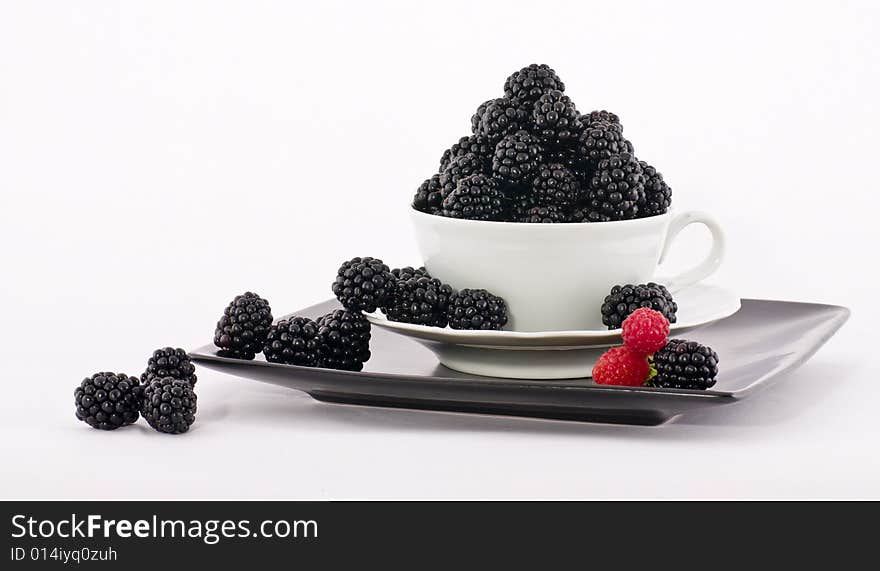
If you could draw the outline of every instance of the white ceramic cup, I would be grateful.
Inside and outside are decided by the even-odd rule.
[[[510,318],[505,329],[519,331],[554,331],[604,329],[600,309],[605,297],[615,284],[661,282],[673,293],[712,274],[720,266],[725,248],[724,234],[717,222],[708,214],[692,211],[676,214],[672,212],[642,219],[612,222],[543,224],[461,220],[422,213],[413,209],[411,213],[417,241],[426,269],[435,277],[456,288],[482,288],[502,297],[507,301]],[[673,241],[683,228],[694,223],[704,224],[712,234],[712,248],[707,257],[693,268],[669,279],[655,277],[656,270],[667,254]]]

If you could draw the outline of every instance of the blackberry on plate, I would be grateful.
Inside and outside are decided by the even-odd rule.
[[[402,280],[407,280],[414,277],[431,277],[424,267],[415,268],[408,266],[401,268],[395,268],[391,270],[392,275],[399,281]]]
[[[663,314],[670,323],[675,323],[678,306],[665,286],[652,282],[645,284],[637,284],[615,285],[605,298],[601,307],[602,321],[610,330],[620,328],[624,319],[637,309],[644,307],[651,308]]]
[[[451,286],[444,284],[440,280],[424,276],[420,276],[398,281],[397,291],[392,304],[381,309],[390,320],[400,322],[440,327],[445,327],[447,323],[447,310],[449,299],[453,292]]]
[[[363,367],[363,363],[369,360],[370,356],[369,344],[371,335],[369,322],[361,313],[344,310],[335,310],[321,317],[316,321],[321,342],[319,352],[318,367],[352,371],[360,371]]]
[[[514,73],[505,80],[504,91],[507,97],[521,104],[531,104],[547,91],[556,90],[561,92],[565,90],[565,86],[554,70],[545,64],[531,64]]]
[[[536,131],[547,146],[565,146],[576,140],[583,130],[583,126],[576,108],[571,99],[560,91],[556,90],[543,93],[534,104],[533,113],[533,119]]]
[[[218,355],[222,357],[229,357],[248,360],[253,359],[256,353],[260,352],[267,333],[273,319],[269,302],[253,292],[247,292],[236,297],[226,308],[215,329],[214,344],[219,348]]]
[[[170,434],[179,434],[187,432],[190,426],[194,423],[197,410],[197,398],[192,386],[186,381],[169,377],[152,377],[150,381],[144,388],[141,413],[150,426],[160,432]]]
[[[331,287],[334,294],[344,307],[353,311],[359,311],[372,312],[394,294],[396,280],[389,268],[382,260],[369,257],[356,257],[343,263],[338,270],[336,278]]]
[[[603,160],[609,158],[613,155],[629,151],[616,125],[602,122],[590,124],[581,134],[577,144],[577,151],[580,157],[594,168]]]
[[[561,207],[567,207],[572,205],[580,198],[580,188],[576,176],[568,169],[560,164],[551,164],[541,166],[532,182],[532,196],[538,205],[546,206],[551,205]]]
[[[506,135],[513,133],[527,126],[527,122],[531,117],[511,99],[505,97],[496,99],[489,103],[484,109],[477,125],[477,134],[486,137],[490,144],[495,144]]]
[[[718,355],[714,350],[697,342],[678,339],[671,339],[665,346],[653,355],[653,364],[657,374],[646,384],[653,387],[705,390],[715,385],[718,372]]]
[[[165,347],[154,351],[148,361],[147,368],[141,376],[141,381],[146,383],[150,377],[154,376],[163,377],[169,376],[179,379],[186,380],[195,385],[197,378],[195,372],[195,367],[185,350],[179,348]]]
[[[492,162],[492,174],[496,178],[512,185],[527,183],[537,170],[542,161],[542,149],[539,139],[523,130],[503,137],[496,146]]]
[[[441,187],[441,192],[444,198],[455,186],[461,179],[474,174],[487,174],[486,163],[485,159],[472,153],[468,153],[452,159],[448,166],[440,175],[439,180]]]
[[[634,219],[638,213],[638,204],[644,200],[644,187],[645,179],[639,161],[632,155],[628,153],[621,153],[600,161],[586,194],[586,198],[590,211],[590,221],[608,221]]]
[[[524,215],[515,221],[525,223],[561,223],[569,221],[563,208],[555,205],[548,205],[546,206],[535,206],[526,211]]]
[[[445,195],[443,192],[443,186],[440,182],[440,174],[434,174],[431,178],[427,179],[420,185],[415,194],[412,205],[417,210],[431,214],[439,210],[440,206]]]
[[[658,215],[666,213],[671,205],[671,200],[672,192],[670,188],[664,180],[662,174],[658,172],[655,168],[644,161],[640,161],[645,180],[644,200],[639,203],[638,217],[646,217]]]
[[[449,325],[452,329],[465,330],[500,330],[508,322],[507,307],[503,299],[494,295],[483,289],[463,289],[452,294],[450,298],[447,313]]]
[[[101,372],[84,379],[74,392],[77,418],[95,428],[103,430],[111,430],[134,423],[138,419],[142,387],[137,378],[110,372]]]
[[[460,156],[470,153],[483,158],[488,162],[494,152],[494,147],[485,136],[479,135],[473,135],[460,138],[458,142],[444,152],[440,161],[440,172],[445,171],[452,160]]]
[[[505,196],[494,179],[480,174],[475,174],[460,180],[455,190],[450,193],[444,200],[440,214],[446,217],[475,220],[501,220],[505,212]]]
[[[263,348],[263,354],[268,362],[305,366],[315,366],[318,362],[320,341],[317,324],[313,320],[303,317],[290,317],[279,321],[271,327]]]

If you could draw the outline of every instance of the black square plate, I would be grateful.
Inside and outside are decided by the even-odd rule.
[[[661,424],[678,415],[698,408],[728,404],[751,395],[782,373],[803,364],[846,322],[850,310],[839,306],[764,300],[743,300],[740,311],[728,318],[688,333],[687,337],[708,345],[719,353],[719,382],[709,391],[601,386],[588,379],[552,380],[520,380],[484,377],[456,372],[439,364],[431,352],[413,340],[379,328],[372,328],[371,349],[373,356],[361,373],[269,363],[260,358],[250,361],[218,357],[214,345],[207,345],[190,353],[201,366],[240,377],[279,385],[303,391],[319,401],[362,405],[546,418],[550,419],[648,425]],[[339,307],[334,299],[294,313],[314,318]]]

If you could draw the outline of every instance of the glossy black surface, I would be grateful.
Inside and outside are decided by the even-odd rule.
[[[714,347],[720,357],[718,383],[709,391],[598,386],[589,379],[553,380],[520,380],[483,377],[453,371],[439,364],[431,352],[411,339],[374,327],[371,348],[373,357],[359,373],[267,363],[259,356],[253,362],[217,357],[212,344],[191,352],[192,358],[202,366],[241,377],[301,390],[320,401],[339,403],[614,423],[655,425],[697,408],[728,404],[750,395],[782,373],[800,365],[812,356],[847,320],[850,311],[840,306],[761,300],[743,300],[741,310],[731,317],[688,333],[686,337]],[[303,310],[296,315],[316,317],[338,307],[335,299]]]

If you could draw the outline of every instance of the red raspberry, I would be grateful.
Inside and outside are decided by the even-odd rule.
[[[631,386],[643,386],[650,374],[650,366],[645,355],[640,354],[625,346],[611,348],[605,352],[593,368],[592,377],[597,384]]]
[[[670,329],[669,320],[660,312],[649,308],[638,308],[622,322],[622,337],[626,346],[639,353],[646,355],[652,354],[663,348],[666,344]]]

